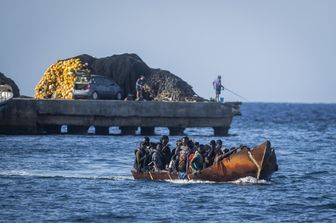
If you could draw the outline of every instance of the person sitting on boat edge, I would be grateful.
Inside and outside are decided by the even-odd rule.
[[[151,142],[150,143],[150,138],[147,136],[145,136],[140,144],[140,146],[135,150],[135,154],[134,169],[136,169],[138,171],[148,171],[149,169],[149,164],[150,164],[152,160],[152,156],[156,147],[156,144]]]
[[[191,171],[193,174],[198,173],[204,168],[205,168],[205,163],[204,156],[205,150],[204,145],[201,144],[197,149],[195,153],[194,154],[193,159],[192,159],[190,164],[191,168]]]
[[[150,145],[150,138],[146,136],[143,138],[143,143],[145,147],[149,147]]]
[[[143,172],[148,170],[148,163],[150,162],[149,151],[146,147],[144,142],[141,142],[139,146],[134,152],[135,152],[134,169],[135,169],[139,172]]]

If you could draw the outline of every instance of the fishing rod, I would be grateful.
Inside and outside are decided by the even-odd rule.
[[[240,95],[225,87],[222,87],[231,93],[247,101],[250,101],[244,97]]]

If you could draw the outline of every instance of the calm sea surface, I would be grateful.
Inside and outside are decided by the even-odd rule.
[[[0,135],[0,222],[39,222],[43,221],[70,222],[78,221],[85,222],[198,222],[202,221],[217,222],[336,222],[336,104],[292,104],[246,103],[241,108],[243,116],[234,118],[230,132],[231,136],[221,138],[228,147],[244,144],[252,147],[269,139],[275,148],[278,160],[279,168],[270,181],[258,181],[253,178],[244,178],[231,183],[192,182],[182,181],[166,182],[134,181],[130,173],[133,163],[133,153],[142,136],[100,136],[90,135],[84,136],[68,135],[46,136],[8,136]],[[212,137],[212,129],[187,129],[186,133],[203,144],[219,137]],[[157,134],[168,134],[168,129],[156,129]],[[170,137],[172,146],[179,137]],[[152,141],[158,141],[160,135],[151,137]]]

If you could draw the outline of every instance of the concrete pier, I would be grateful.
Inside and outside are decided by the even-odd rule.
[[[227,135],[231,124],[232,118],[239,113],[240,102],[223,103],[205,102],[198,103],[194,102],[168,102],[146,101],[127,101],[105,100],[43,100],[14,98],[4,105],[0,107],[0,134],[60,134],[62,125],[67,125],[68,129],[68,134],[87,134],[89,126],[95,126],[95,134],[109,134],[109,127],[119,127],[121,134],[133,135],[140,126],[140,133],[144,135],[153,135],[155,132],[155,127],[167,127],[171,135],[183,135],[184,128],[197,127],[213,127],[215,135]]]

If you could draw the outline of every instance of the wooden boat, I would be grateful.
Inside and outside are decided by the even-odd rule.
[[[248,148],[244,147],[235,153],[221,160],[216,162],[211,166],[195,174],[187,173],[185,178],[191,180],[212,181],[219,182],[232,181],[249,176],[254,177],[259,180],[260,179],[269,180],[271,176],[278,168],[275,151],[271,146],[271,142],[267,141],[266,142],[250,150]],[[181,174],[164,170],[159,172],[139,172],[134,169],[131,171],[134,179],[151,180],[168,180],[181,179]]]

